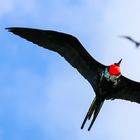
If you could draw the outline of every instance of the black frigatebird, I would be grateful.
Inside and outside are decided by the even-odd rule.
[[[122,59],[117,63],[107,66],[100,63],[93,58],[86,50],[82,45],[78,39],[71,35],[63,33],[50,30],[45,30],[26,28],[14,27],[10,27],[12,28],[7,28],[9,32],[11,32],[36,44],[49,50],[54,51],[58,53],[63,57],[75,68],[79,71],[84,78],[88,80],[92,87],[94,91],[96,96],[95,97],[91,104],[86,116],[82,124],[81,129],[83,128],[87,120],[88,120],[92,117],[91,123],[88,129],[89,130],[90,130],[103,104],[105,100],[114,99],[119,99],[128,100],[134,102],[140,103],[140,83],[134,81],[127,78],[121,74],[120,65]]]
[[[127,39],[133,43],[134,43],[136,47],[139,47],[140,46],[140,42],[136,41],[132,38],[129,36],[119,36],[126,39]]]

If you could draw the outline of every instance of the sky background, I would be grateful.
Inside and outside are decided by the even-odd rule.
[[[120,35],[131,35],[135,40],[140,40],[140,29],[139,31],[140,19],[139,15],[140,11],[140,1],[138,0],[84,0],[0,0],[0,6],[0,77],[0,140],[59,140],[94,140],[92,139],[101,140],[139,140],[140,136],[140,105],[122,100],[106,101],[95,123],[90,132],[87,131],[88,125],[82,130],[80,128],[89,106],[95,95],[89,83],[73,68],[62,58],[57,54],[39,47],[6,31],[4,28],[16,26],[21,27],[28,27],[46,29],[59,31],[71,34],[77,37],[94,58],[103,64],[108,65],[119,61],[122,57],[123,60],[121,64],[122,74],[127,77],[140,82],[140,48],[136,49],[132,43],[124,39],[117,37]]]

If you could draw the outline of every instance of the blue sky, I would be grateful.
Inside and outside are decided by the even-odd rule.
[[[140,10],[139,6],[140,4],[139,0],[109,0],[105,1],[101,0],[41,0],[4,0],[0,2],[0,38],[1,42],[0,49],[0,64],[1,68],[0,79],[0,140],[23,140],[27,139],[40,140],[69,140],[73,139],[88,140],[94,139],[98,140],[102,139],[107,140],[116,140],[120,139],[127,140],[139,140],[140,119],[140,105],[129,102],[116,100],[114,101],[106,101],[93,127],[89,133],[87,130],[87,125],[83,131],[80,127],[89,106],[92,100],[95,95],[91,87],[87,81],[73,68],[62,58],[57,54],[39,47],[7,32],[4,28],[13,26],[38,28],[56,30],[71,34],[77,37],[94,58],[104,64],[108,65],[124,58],[121,66],[122,74],[136,81],[140,81],[140,76],[139,72],[140,68],[139,62],[140,58],[140,49],[135,49],[132,43],[117,37],[120,35],[129,35],[138,40],[140,40],[140,32],[139,28],[140,22],[139,16]]]

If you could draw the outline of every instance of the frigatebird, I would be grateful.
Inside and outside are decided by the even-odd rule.
[[[129,36],[119,36],[126,39],[127,39],[133,43],[134,43],[136,47],[139,47],[140,46],[140,42],[136,41],[132,38]]]
[[[14,27],[10,27],[12,28],[7,28],[9,32],[11,32],[21,37],[38,45],[42,47],[50,50],[56,52],[66,59],[74,68],[76,68],[83,77],[88,80],[88,81],[91,85],[95,93],[95,97],[90,106],[90,107],[82,124],[81,128],[82,130],[84,126],[87,120],[88,120],[92,117],[91,123],[88,129],[89,130],[90,130],[103,104],[105,100],[114,99],[119,99],[128,100],[133,102],[140,103],[140,83],[129,79],[122,75],[121,73],[120,64],[122,60],[122,59],[118,62],[107,66],[95,60],[86,50],[77,38],[71,35],[65,33],[49,30],[44,30],[28,28]]]

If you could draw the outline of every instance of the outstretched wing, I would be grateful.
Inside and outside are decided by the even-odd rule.
[[[136,82],[127,78],[123,76],[120,77],[120,83],[119,81],[118,87],[114,88],[110,96],[111,96],[110,98],[116,99],[120,99],[127,100],[138,103],[140,103],[140,82]]]
[[[129,40],[134,43],[136,43],[136,41],[130,37],[128,36],[119,36]]]
[[[8,30],[9,31],[36,44],[50,50],[54,51],[58,53],[62,56],[74,67],[88,80],[94,89],[96,89],[97,85],[96,80],[97,72],[105,68],[106,67],[95,60],[95,59],[91,57],[91,56],[84,48],[77,38],[74,37],[74,36],[63,33],[58,32],[49,30],[43,30],[27,28],[13,27],[11,28],[7,28]]]

